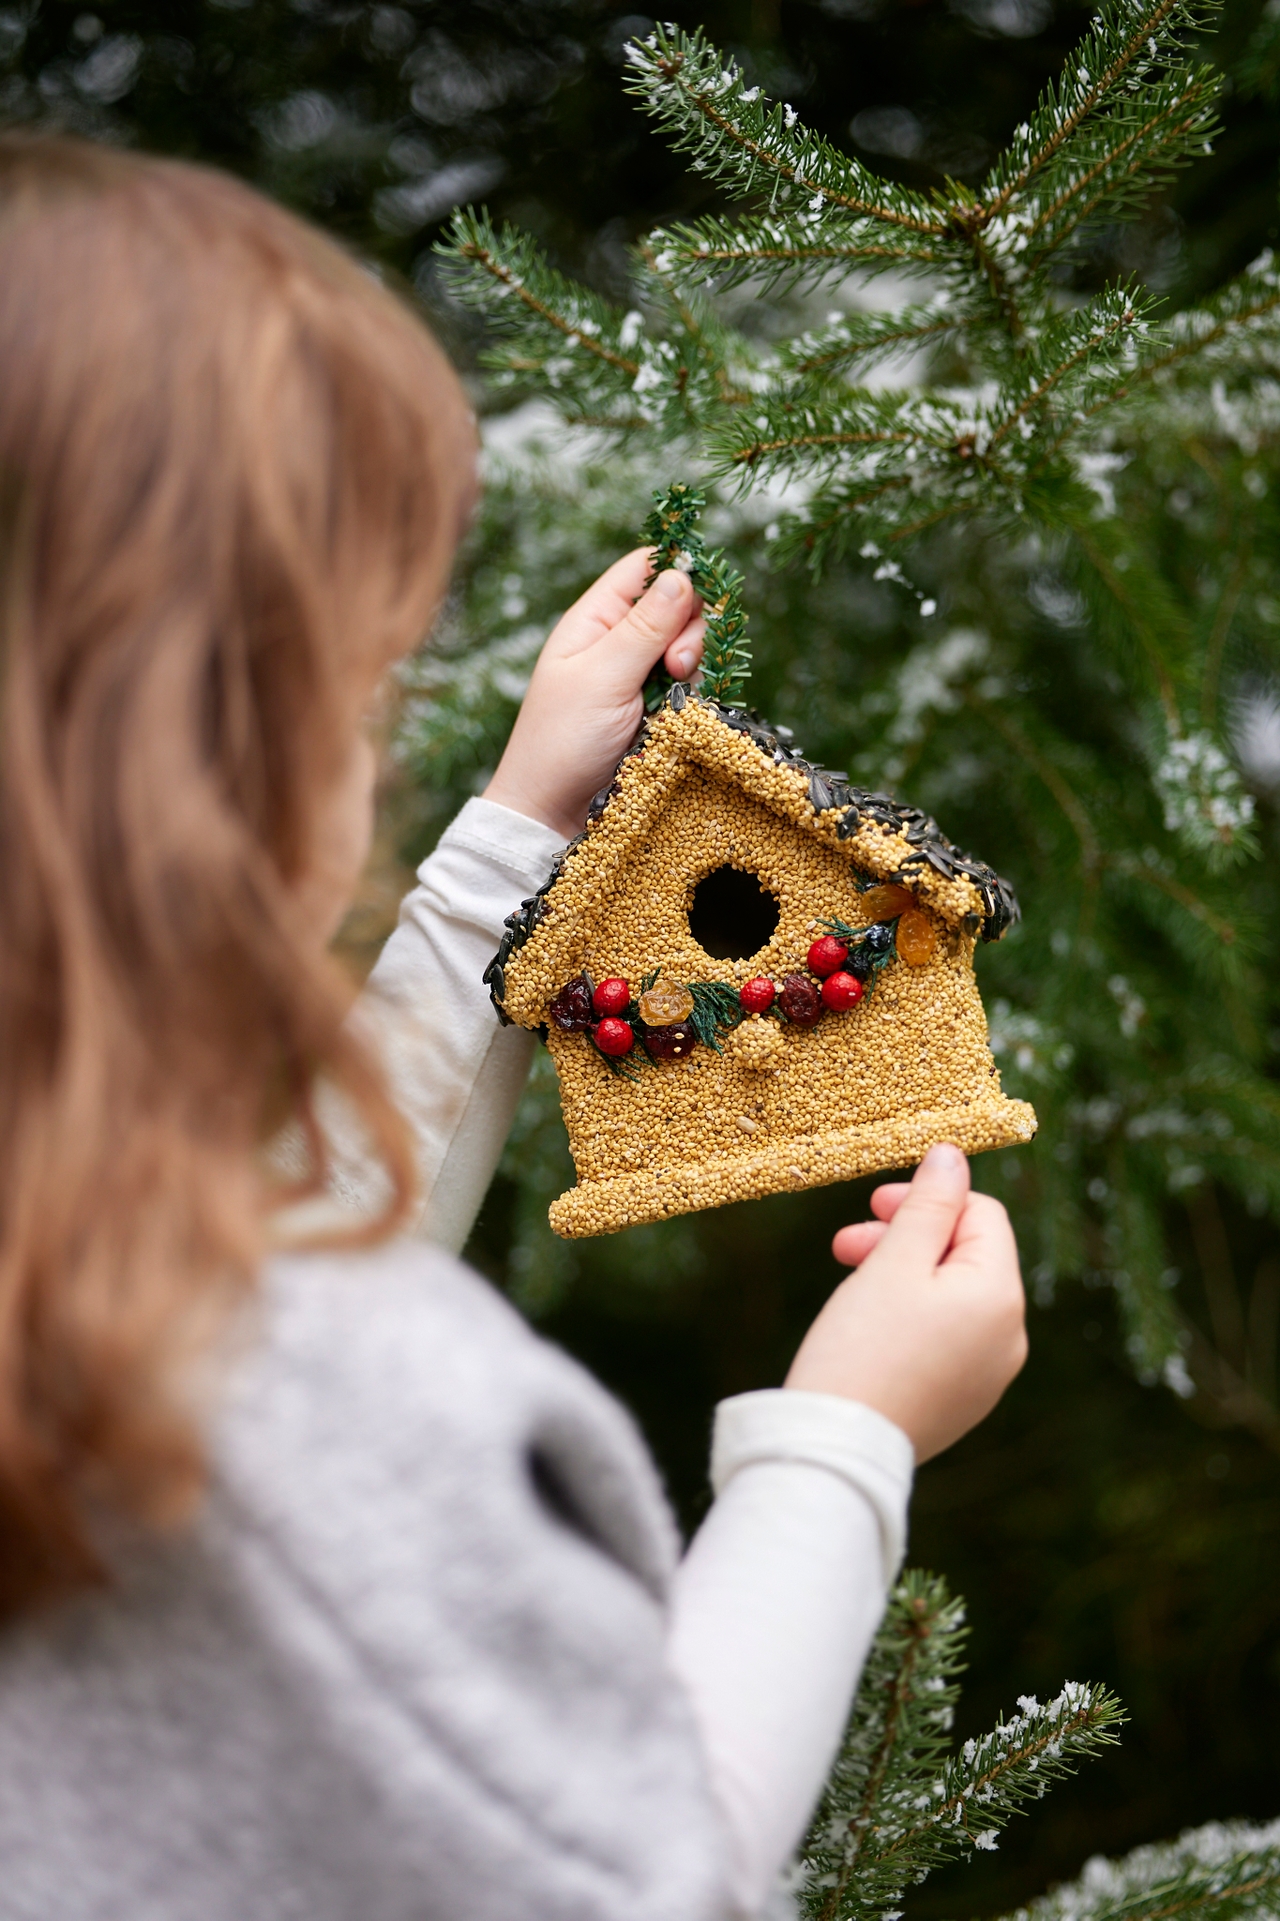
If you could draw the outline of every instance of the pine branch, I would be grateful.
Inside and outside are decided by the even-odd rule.
[[[724,324],[708,301],[678,284],[674,275],[660,262],[651,240],[641,241],[637,253],[683,333],[687,355],[705,376],[699,384],[710,400],[726,406],[748,405],[754,396],[751,388],[730,371],[732,365],[739,365],[748,379],[754,371],[741,332]]]
[[[949,1599],[943,1581],[908,1572],[894,1595],[863,1677],[841,1751],[803,1851],[802,1911],[813,1921],[862,1921],[895,1905],[906,1885],[920,1880],[948,1858],[995,1846],[995,1836],[1010,1818],[1086,1757],[1113,1743],[1124,1714],[1107,1690],[1070,1684],[1047,1706],[1023,1696],[1018,1714],[979,1739],[968,1740],[958,1755],[947,1755],[963,1649],[963,1608]]]
[[[1126,96],[1121,111],[1134,117],[1148,105],[1152,72],[1161,59],[1177,61],[1182,41],[1205,29],[1218,9],[1218,0],[1111,0],[1098,13],[1088,33],[1069,56],[1061,79],[1048,87],[1031,118],[1016,131],[1010,146],[995,164],[978,198],[975,220],[984,227],[1001,218],[1033,183],[1053,199],[1085,157],[1076,140],[1089,121],[1122,92]],[[1196,85],[1213,85],[1207,68],[1195,72]]]
[[[902,1827],[887,1830],[882,1844],[884,1858],[912,1863],[916,1879],[957,1852],[994,1847],[996,1832],[1029,1801],[1040,1799],[1052,1783],[1071,1775],[1079,1761],[1117,1743],[1115,1728],[1127,1718],[1115,1697],[1102,1686],[1067,1682],[1056,1699],[1042,1706],[1033,1696],[1019,1697],[1019,1713],[982,1737],[965,1742],[961,1755],[949,1762],[931,1789],[936,1802],[913,1821],[905,1807]]]
[[[632,382],[640,371],[640,362],[617,341],[622,315],[589,290],[550,269],[533,239],[507,224],[496,230],[486,215],[460,209],[452,222],[449,242],[437,249],[449,262],[472,270],[452,274],[452,286],[459,297],[491,317],[513,326],[525,323],[550,333],[561,347],[567,344],[580,351],[588,365],[593,359]],[[504,311],[514,299],[515,313]]]
[[[1118,1139],[1111,1144],[1106,1195],[1102,1203],[1106,1270],[1117,1297],[1127,1354],[1140,1380],[1177,1387],[1185,1374],[1183,1325],[1178,1309],[1168,1290],[1142,1285],[1145,1278],[1158,1273],[1164,1238],[1158,1205],[1143,1184],[1129,1180],[1130,1158],[1126,1143]]]
[[[711,450],[724,472],[790,473],[852,458],[870,463],[870,474],[881,474],[889,460],[916,461],[923,453],[941,457],[953,453],[974,420],[974,411],[963,394],[923,400],[907,392],[851,390],[845,397],[765,395],[750,420],[731,420],[721,430]]]
[[[741,705],[742,688],[750,674],[751,652],[745,641],[747,618],[742,603],[743,576],[731,568],[720,550],[708,550],[695,525],[706,504],[705,494],[690,485],[678,483],[654,496],[655,506],[645,523],[642,539],[655,548],[646,587],[659,572],[674,567],[686,573],[703,603],[704,635],[700,693],[725,705]],[[662,670],[646,686],[646,707],[653,708],[673,682]]]
[[[1198,307],[1185,310],[1160,326],[1147,328],[1144,349],[1114,388],[1102,388],[1078,410],[1079,417],[1062,432],[1048,435],[1040,445],[1041,468],[1053,461],[1068,436],[1078,437],[1097,415],[1118,407],[1122,423],[1131,412],[1141,414],[1148,424],[1168,420],[1168,397],[1171,389],[1189,393],[1224,374],[1244,379],[1255,373],[1280,370],[1280,262],[1269,248],[1251,266]]]
[[[1058,1888],[1018,1912],[1007,1921],[1182,1921],[1254,1921],[1269,1921],[1280,1905],[1280,1820],[1260,1828],[1238,1823],[1215,1823],[1185,1833],[1175,1841],[1144,1846],[1117,1861],[1092,1859],[1078,1880]]]
[[[768,196],[768,210],[735,222],[712,218],[655,236],[658,255],[674,272],[712,272],[723,285],[753,274],[776,286],[812,281],[840,259],[871,271],[890,265],[939,270],[959,286],[976,266],[992,302],[1015,341],[1023,331],[1022,291],[1045,261],[1089,220],[1121,214],[1209,143],[1215,130],[1214,101],[1222,83],[1210,68],[1189,66],[1181,41],[1212,12],[1212,0],[1111,0],[1072,57],[1070,76],[1048,91],[978,196],[952,181],[930,201],[881,179],[807,130],[790,107],[769,104],[703,36],[663,27],[630,51],[631,87],[694,166],[744,196]]]
[[[889,359],[947,339],[971,325],[975,316],[947,294],[921,305],[903,307],[894,312],[835,314],[824,327],[807,332],[781,345],[778,356],[780,366],[806,384],[834,380],[856,368],[860,376]]]
[[[650,427],[683,434],[701,411],[744,398],[722,358],[727,336],[687,298],[674,301],[659,278],[648,291],[666,307],[675,324],[672,337],[655,336],[638,307],[624,311],[553,269],[533,239],[506,225],[496,230],[486,216],[465,210],[454,216],[449,240],[437,249],[448,263],[451,283],[458,297],[482,313],[508,345],[485,352],[483,360],[510,384],[544,384],[570,420],[623,431]]]
[[[1080,425],[1126,394],[1141,343],[1149,336],[1153,301],[1128,288],[1116,288],[1096,297],[1085,310],[1062,316],[1045,327],[1014,382],[990,411],[985,450],[989,455],[1011,436],[1031,440],[1033,416],[1057,431],[1054,444],[1061,447],[1073,424]]]
[[[1242,94],[1262,97],[1274,102],[1280,98],[1280,16],[1265,8],[1236,71],[1237,82]]]
[[[1207,151],[1218,129],[1214,104],[1221,89],[1221,78],[1202,68],[1191,80],[1171,82],[1144,100],[1142,122],[1134,126],[1127,116],[1105,123],[1096,153],[1083,154],[1052,193],[1027,210],[1015,229],[1023,274],[1032,275],[1087,222],[1119,217],[1138,204],[1197,153]]]
[[[869,482],[833,483],[815,488],[803,510],[784,515],[775,523],[770,544],[770,558],[779,567],[803,560],[815,580],[837,559],[853,551],[873,564],[872,579],[904,580],[899,564],[886,557],[889,549],[906,544],[941,525],[976,515],[991,505],[979,477],[963,493],[950,489],[936,476],[929,485],[907,471]]]
[[[894,1903],[905,1877],[895,1869],[886,1873],[875,1866],[875,1837],[883,1811],[933,1777],[946,1758],[963,1665],[964,1604],[950,1597],[944,1580],[908,1569],[896,1588],[866,1664],[841,1748],[802,1851],[805,1874],[800,1906],[810,1921],[835,1921],[846,1915],[872,1916]]]
[[[967,291],[897,316],[854,316],[780,353],[772,393],[755,370],[735,380],[727,363],[744,345],[676,282],[693,255],[672,236],[655,236],[642,250],[645,275],[671,309],[677,338],[653,338],[638,312],[623,314],[553,272],[529,241],[460,215],[451,252],[473,270],[466,282],[469,297],[510,329],[513,294],[517,345],[498,358],[509,378],[536,378],[559,394],[570,418],[627,431],[650,427],[683,433],[703,420],[724,473],[808,470],[817,484],[809,509],[788,521],[775,551],[782,557],[802,547],[816,566],[847,542],[855,518],[875,543],[906,538],[962,512],[1019,510],[1073,434],[1129,392],[1147,324],[1143,306],[1125,289],[1098,296],[1083,313],[1029,320],[1000,252],[1011,252],[1010,234],[998,235],[981,203],[958,188],[945,228],[963,233],[979,271]],[[850,202],[839,183],[872,178],[806,131],[789,109],[771,108],[701,36],[660,28],[630,56],[638,88],[683,146],[694,145],[701,164],[759,188],[765,150],[809,196],[799,211],[790,203],[760,218],[753,239],[774,244],[773,278],[801,275],[819,263],[808,246],[829,205],[847,222]],[[834,375],[900,351],[910,342],[940,337],[962,322],[999,355],[1001,330],[1015,350],[1016,377],[993,400],[849,395]],[[1121,3],[1086,39],[1094,105],[1115,89],[1132,53],[1134,5]],[[899,242],[886,211],[932,243],[947,240],[938,220],[916,221],[918,197],[858,199],[855,219],[876,228],[877,244]],[[1163,52],[1190,15],[1182,0],[1151,0],[1140,20],[1164,34]],[[1151,110],[1133,132],[1134,153],[1164,151],[1161,110]],[[1116,184],[1111,154],[1093,166],[1091,208]],[[730,238],[703,225],[702,243]],[[1065,200],[1051,218],[1067,220]]]
[[[710,216],[696,223],[677,223],[650,236],[660,266],[685,276],[706,275],[724,289],[758,277],[779,292],[813,285],[841,271],[857,269],[866,273],[959,271],[966,252],[944,236],[930,237],[839,213],[797,219],[775,211],[734,219]]]
[[[1233,946],[1237,938],[1237,930],[1233,922],[1217,912],[1175,876],[1166,873],[1151,860],[1149,853],[1144,859],[1117,853],[1107,856],[1108,865],[1123,875],[1160,890],[1213,933],[1216,939],[1225,946]]]
[[[809,500],[781,518],[771,547],[777,561],[807,556],[815,570],[855,539],[868,552],[917,519],[975,509],[990,497],[998,483],[973,457],[980,425],[969,394],[923,397],[887,391],[848,390],[844,399],[768,396],[752,414],[723,424],[708,446],[714,470],[753,487],[764,477],[782,476],[809,483]]]
[[[1236,373],[1248,370],[1253,363],[1247,356],[1257,353],[1261,364],[1273,369],[1280,364],[1280,261],[1269,248],[1250,267],[1205,303],[1176,315],[1164,330],[1164,337],[1133,371],[1129,385],[1135,391],[1141,383],[1176,377],[1202,382],[1225,367]]]
[[[882,180],[805,128],[792,108],[763,100],[758,88],[746,88],[739,68],[710,44],[701,32],[687,33],[674,26],[658,26],[646,40],[628,47],[629,89],[663,127],[676,150],[692,153],[691,168],[725,184],[736,195],[768,194],[772,208],[791,207],[817,216],[826,211],[846,213],[915,235],[942,237],[946,230],[945,220],[928,198]]]
[[[1001,735],[1050,793],[1077,837],[1081,870],[1091,880],[1101,869],[1105,859],[1096,829],[1083,801],[1050,756],[1028,737],[1025,729],[997,703],[985,701],[970,689],[965,696],[982,714],[985,722]]]
[[[824,387],[778,388],[716,430],[709,449],[718,472],[755,482],[761,474],[806,475],[815,483],[808,503],[784,519],[776,550],[783,557],[803,549],[817,566],[857,536],[863,546],[911,537],[925,527],[963,512],[1017,512],[1042,469],[1041,440],[1051,432],[1059,449],[1070,441],[1073,428],[1124,396],[1139,344],[1146,338],[1148,304],[1119,288],[1045,326],[1010,382],[986,398],[964,389],[919,394]]]

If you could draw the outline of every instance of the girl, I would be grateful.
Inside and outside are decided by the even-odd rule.
[[[0,1916],[5,1921],[521,1921],[708,1921],[763,1912],[823,1781],[901,1549],[911,1468],[981,1419],[1023,1360],[1022,1294],[1007,1220],[944,1147],[834,1245],[859,1270],[833,1292],[780,1388],[739,1396],[717,1411],[711,1513],[682,1561],[652,1465],[625,1413],[454,1259],[492,1172],[527,1062],[528,1037],[494,1023],[478,978],[512,901],[536,884],[630,739],[653,662],[689,674],[701,640],[689,582],[667,573],[638,600],[646,556],[624,558],[566,615],[547,644],[499,771],[426,861],[356,1019],[326,951],[367,848],[373,766],[362,723],[381,676],[427,629],[473,497],[473,426],[458,384],[419,322],[333,245],[228,178],[75,143],[0,137],[0,1659]],[[308,1222],[263,1145],[291,1125],[319,1188],[329,1160],[315,1099],[322,1082],[359,1132],[363,1213]]]

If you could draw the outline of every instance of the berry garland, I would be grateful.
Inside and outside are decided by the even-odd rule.
[[[870,926],[853,927],[836,918],[819,921],[826,932],[812,943],[806,956],[808,973],[788,973],[780,984],[767,976],[755,976],[736,990],[726,982],[679,983],[656,968],[643,978],[634,994],[630,982],[617,976],[594,983],[585,971],[564,985],[548,1007],[548,1023],[564,1033],[585,1035],[614,1075],[635,1081],[642,1067],[687,1056],[698,1042],[722,1054],[721,1040],[750,1016],[765,1016],[803,1028],[814,1027],[826,1014],[851,1012],[873,989],[879,973],[895,957],[921,966],[936,950],[936,929],[905,888],[881,884],[865,891],[862,904],[876,917]]]

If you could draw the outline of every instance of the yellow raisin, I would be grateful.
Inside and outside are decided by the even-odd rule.
[[[638,1006],[641,1019],[649,1026],[667,1026],[684,1022],[693,1011],[694,1003],[693,996],[687,987],[670,979],[661,977],[639,997]]]
[[[902,914],[897,927],[896,948],[898,956],[909,965],[922,966],[932,959],[938,944],[937,928],[931,916],[919,908],[913,907]]]
[[[872,887],[861,896],[859,905],[863,913],[869,920],[877,922],[887,920],[902,914],[915,907],[915,897],[907,888],[894,884],[881,884]]]

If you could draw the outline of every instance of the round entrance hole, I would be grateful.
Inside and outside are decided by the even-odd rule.
[[[691,936],[712,959],[737,960],[749,958],[765,946],[778,926],[780,908],[775,897],[755,875],[726,864],[705,877],[695,888],[688,915]]]

